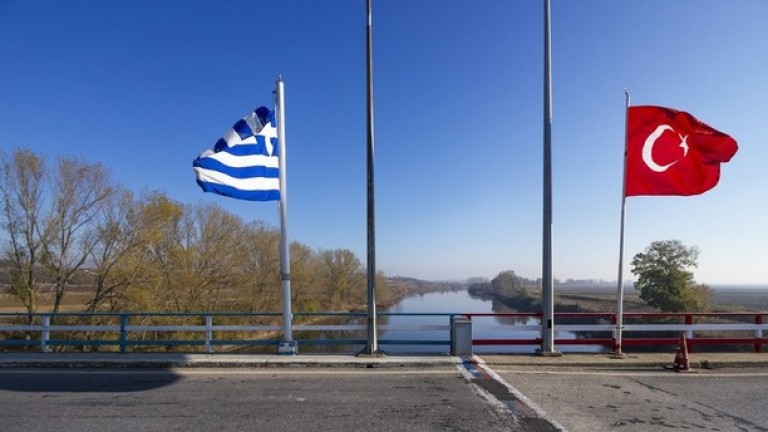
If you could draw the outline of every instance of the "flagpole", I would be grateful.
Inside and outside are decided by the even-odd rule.
[[[552,123],[551,92],[551,23],[550,0],[544,0],[544,99],[544,134],[543,191],[542,269],[542,306],[543,312],[541,324],[541,346],[537,352],[541,355],[557,355],[554,346],[554,284],[552,268],[552,184],[551,161],[551,127]]]
[[[624,357],[622,350],[623,309],[624,290],[623,275],[624,242],[625,232],[626,185],[627,169],[628,137],[628,124],[630,101],[630,96],[627,90],[625,90],[625,144],[623,170],[621,209],[619,253],[618,268],[616,318],[614,337],[614,349],[613,356],[618,357]]]
[[[367,0],[366,59],[367,87],[367,221],[367,343],[360,355],[374,356],[383,355],[378,346],[376,299],[376,270],[375,247],[375,211],[374,188],[374,141],[373,70],[372,47],[372,0]]]
[[[279,204],[281,235],[280,246],[281,279],[283,302],[283,314],[284,336],[278,347],[278,353],[283,354],[297,354],[298,350],[297,342],[293,339],[292,332],[291,288],[290,273],[290,254],[287,230],[287,193],[286,170],[285,119],[284,83],[281,76],[277,77],[276,86],[277,124],[279,166],[280,200]]]

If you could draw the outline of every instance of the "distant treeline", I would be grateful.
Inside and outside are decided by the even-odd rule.
[[[396,292],[404,294],[419,294],[431,292],[452,291],[467,290],[467,283],[462,281],[432,281],[422,280],[409,277],[395,276],[388,278],[389,284]]]
[[[517,275],[511,269],[500,273],[490,281],[479,278],[471,279],[468,283],[468,293],[476,297],[491,299],[498,301],[508,307],[521,312],[537,312],[541,310],[541,304],[538,298],[537,298],[529,292],[539,286],[539,282],[521,277]]]
[[[523,313],[538,313],[542,311],[541,302],[541,279],[533,280],[518,276],[511,269],[500,273],[491,280],[479,278],[471,279],[468,283],[468,291],[470,295],[481,298],[490,299],[506,308]],[[554,305],[555,312],[597,312],[597,310],[590,310],[588,302],[556,301]],[[561,319],[562,323],[569,320]]]
[[[279,230],[259,222],[246,222],[214,205],[187,205],[177,202],[158,190],[137,195],[112,180],[102,165],[68,157],[51,162],[42,155],[26,150],[17,150],[12,153],[0,152],[0,278],[8,294],[23,306],[25,312],[60,312],[68,297],[76,292],[81,305],[67,308],[82,311],[144,311],[185,312],[206,310],[227,311],[260,311],[280,309],[281,296]],[[366,304],[366,273],[363,265],[354,253],[346,249],[314,250],[297,241],[290,244],[292,300],[295,309],[305,311],[349,310]],[[384,305],[405,292],[404,287],[392,288],[384,274],[377,276],[377,300]]]

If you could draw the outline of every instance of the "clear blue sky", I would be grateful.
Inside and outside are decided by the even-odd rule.
[[[366,236],[365,107],[365,0],[218,1],[0,1],[0,145],[3,149],[28,148],[51,156],[74,155],[109,166],[115,180],[135,190],[160,189],[182,203],[214,203],[246,220],[259,219],[278,226],[276,204],[242,202],[200,192],[190,162],[247,112],[271,101],[276,75],[284,76],[286,91],[290,238],[319,249],[349,248],[365,261]],[[741,149],[723,168],[719,186],[698,197],[634,197],[627,200],[626,261],[656,240],[677,239],[701,249],[696,281],[710,283],[768,283],[768,142],[768,54],[768,2],[761,0],[722,1],[708,0],[595,0],[587,2],[553,0],[553,151],[554,273],[556,278],[617,278],[624,119],[624,88],[629,89],[634,104],[662,105],[684,110],[736,138]],[[541,275],[543,55],[543,1],[374,0],[374,48],[377,235],[377,267],[388,274],[433,279],[492,277],[506,268],[533,279]]]

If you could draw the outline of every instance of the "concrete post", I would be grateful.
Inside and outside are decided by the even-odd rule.
[[[458,356],[467,356],[472,355],[472,323],[470,317],[461,315],[457,316],[452,316],[450,328],[451,334],[451,355]]]

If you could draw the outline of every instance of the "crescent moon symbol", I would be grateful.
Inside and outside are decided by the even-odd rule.
[[[642,158],[646,165],[653,171],[659,173],[666,171],[670,167],[675,164],[677,160],[666,165],[659,165],[653,160],[652,153],[653,147],[657,139],[667,130],[674,131],[672,127],[666,124],[664,124],[657,127],[646,139],[642,151]]]

